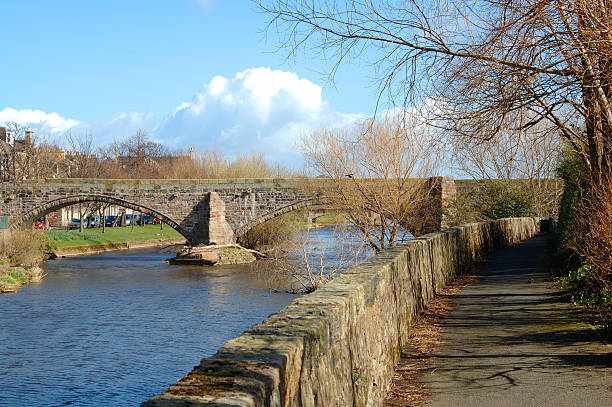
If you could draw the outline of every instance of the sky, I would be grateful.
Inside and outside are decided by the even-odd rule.
[[[62,142],[64,132],[92,132],[96,144],[103,145],[133,134],[139,129],[146,130],[152,138],[172,148],[187,149],[192,146],[199,150],[214,149],[229,156],[254,151],[263,152],[270,160],[296,164],[295,143],[303,134],[323,126],[345,126],[374,111],[376,84],[368,69],[355,62],[342,67],[333,84],[326,79],[332,62],[301,54],[290,58],[286,50],[277,50],[278,42],[274,32],[264,32],[268,16],[259,13],[249,0],[111,0],[104,1],[58,0],[2,0],[0,7],[3,24],[2,45],[4,60],[0,67],[0,125],[8,121],[16,121],[31,127],[38,136]]]

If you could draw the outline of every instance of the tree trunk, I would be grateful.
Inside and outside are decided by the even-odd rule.
[[[82,204],[79,204],[79,214],[80,218],[79,225],[79,230],[82,234],[83,230],[83,219]]]

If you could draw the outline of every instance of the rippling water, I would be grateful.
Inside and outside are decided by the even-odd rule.
[[[45,264],[47,275],[41,283],[30,285],[13,294],[0,296],[0,406],[125,406],[136,405],[157,394],[186,373],[203,357],[212,355],[223,343],[288,304],[295,296],[290,294],[270,292],[266,285],[244,266],[215,267],[173,266],[161,262],[171,254],[153,248],[50,261]]]

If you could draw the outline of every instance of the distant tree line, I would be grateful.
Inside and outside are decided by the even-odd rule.
[[[25,142],[25,127],[17,123],[7,123],[6,128],[13,133],[17,142],[13,145],[2,143],[0,174],[0,182],[15,182],[31,179],[62,178],[158,179],[257,178],[289,177],[296,176],[297,172],[281,165],[268,162],[261,153],[253,152],[239,155],[234,158],[229,158],[214,150],[199,152],[192,150],[172,150],[160,143],[155,141],[143,130],[139,130],[133,135],[101,147],[95,145],[93,133],[87,132],[77,134],[71,131],[64,133],[66,149],[60,148],[58,142],[50,142],[37,136],[30,142]]]

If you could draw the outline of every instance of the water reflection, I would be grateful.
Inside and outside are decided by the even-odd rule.
[[[362,237],[359,232],[349,225],[331,225],[302,231],[297,240],[299,244],[292,251],[291,256],[295,258],[304,258],[304,253],[308,262],[313,265],[322,265],[328,273],[333,270],[343,270],[353,266],[359,263],[372,255],[372,249],[364,242]]]
[[[46,277],[41,283],[28,286],[13,294],[0,297],[0,406],[50,406],[69,405],[90,406],[109,405],[134,406],[160,392],[191,369],[203,357],[212,355],[222,344],[291,302],[295,295],[270,290],[270,281],[254,273],[249,265],[212,267],[168,265],[162,261],[173,254],[169,250],[143,249],[50,261],[45,264]],[[340,234],[333,226],[304,232],[294,254],[305,248],[310,261],[316,263],[322,255],[333,268],[348,253],[361,252],[363,256],[369,255],[369,251],[353,250],[364,245],[355,235]]]
[[[14,294],[0,297],[0,405],[18,406],[83,405],[136,405],[161,391],[192,368],[201,357],[212,355],[224,342],[288,304],[295,296],[283,293],[272,293],[262,281],[242,266],[206,268],[194,266],[171,266],[162,262],[170,253],[145,249],[77,258],[52,260],[44,267],[48,274],[42,283],[31,285]]]

